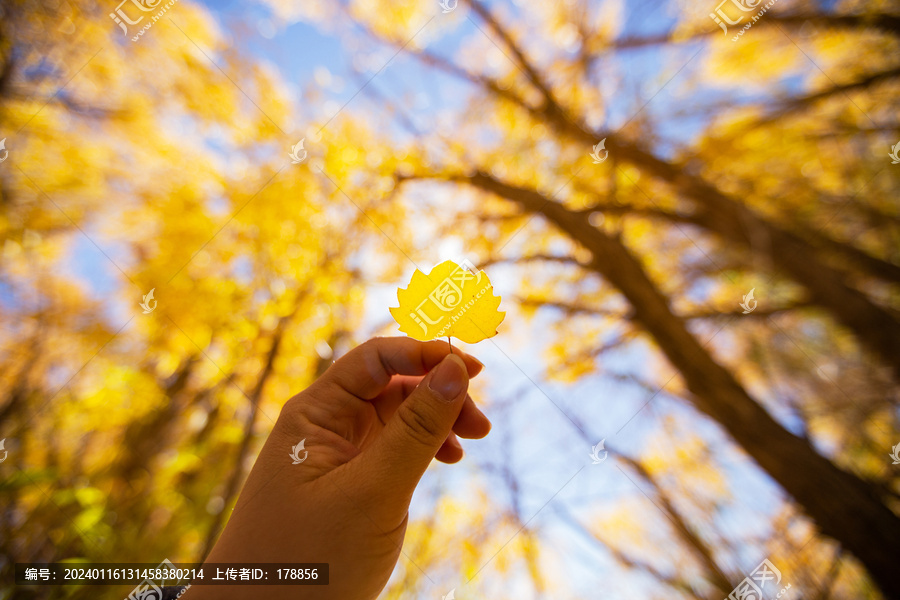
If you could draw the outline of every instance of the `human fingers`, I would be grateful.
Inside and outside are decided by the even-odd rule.
[[[492,427],[491,421],[488,418],[477,406],[471,396],[467,394],[465,402],[461,411],[456,421],[453,426],[452,430],[458,437],[469,439],[480,439],[485,437],[490,431]]]
[[[432,460],[447,440],[465,402],[468,383],[466,365],[461,357],[455,354],[446,356],[421,382],[397,409],[380,434],[367,449],[347,465],[343,475],[352,482],[354,493],[369,501],[376,497],[381,500],[375,508],[384,513],[381,518],[393,522],[403,518],[416,485]]]
[[[453,464],[458,462],[464,457],[464,451],[456,435],[452,432],[451,432],[441,447],[435,455],[435,459],[446,464]]]
[[[371,402],[375,408],[381,423],[387,423],[401,404],[412,392],[421,381],[422,377],[398,375],[394,377],[385,389]],[[481,410],[476,405],[470,394],[467,394],[462,410],[453,427],[453,432],[460,437],[470,439],[479,439],[485,437],[491,429],[491,423]]]
[[[440,341],[422,342],[406,337],[376,337],[358,346],[336,361],[322,376],[316,385],[333,385],[361,399],[371,400],[380,394],[389,384],[393,376],[400,375],[424,376],[452,352],[450,346]],[[452,353],[461,359],[469,377],[474,377],[483,369],[483,365],[476,359],[458,349],[453,349]]]

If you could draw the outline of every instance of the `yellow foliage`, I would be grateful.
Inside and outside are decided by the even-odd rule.
[[[453,336],[467,343],[474,343],[497,335],[497,328],[505,316],[505,312],[497,311],[501,298],[494,295],[490,280],[484,271],[473,269],[466,265],[461,266],[451,261],[445,261],[432,269],[427,276],[416,268],[408,287],[398,290],[399,307],[391,308],[391,313],[400,326],[400,330],[410,336],[423,341]]]

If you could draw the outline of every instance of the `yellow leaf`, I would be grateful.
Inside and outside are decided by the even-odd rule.
[[[466,343],[474,343],[497,335],[497,326],[504,320],[505,312],[497,311],[501,298],[493,294],[491,282],[486,274],[465,261],[462,266],[450,261],[446,261],[433,268],[428,275],[416,269],[407,288],[398,288],[399,307],[392,307],[390,311],[400,326],[399,330],[416,339],[426,341],[452,336]]]

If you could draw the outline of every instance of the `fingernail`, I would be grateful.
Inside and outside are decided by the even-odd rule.
[[[478,368],[476,374],[481,372],[484,368],[485,366],[481,361],[474,357],[470,355],[468,355],[469,359],[475,362],[478,366]]]
[[[429,380],[428,387],[434,392],[443,400],[449,403],[459,396],[466,388],[468,378],[465,365],[461,358],[455,355],[447,355],[435,369],[432,376]]]

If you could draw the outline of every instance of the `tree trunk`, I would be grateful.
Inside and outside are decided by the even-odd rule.
[[[779,484],[786,490],[816,523],[822,532],[838,541],[861,561],[887,597],[900,597],[900,578],[896,577],[895,557],[900,555],[900,519],[882,503],[873,487],[858,477],[841,469],[819,454],[804,440],[793,435],[772,418],[748,393],[725,367],[719,364],[687,329],[683,321],[670,310],[668,301],[649,278],[638,260],[617,240],[592,227],[584,214],[573,212],[532,190],[507,185],[486,174],[478,173],[467,180],[470,184],[515,202],[528,212],[539,212],[566,234],[592,252],[591,269],[605,278],[623,294],[633,307],[635,320],[649,333],[669,360],[681,373],[696,408],[720,424],[745,451]]]
[[[896,379],[900,381],[900,320],[896,314],[875,303],[863,293],[845,283],[845,275],[821,261],[814,246],[773,224],[696,176],[689,175],[685,166],[666,162],[632,145],[608,139],[606,148],[621,159],[645,169],[652,175],[664,180],[699,205],[698,213],[692,219],[707,230],[752,252],[752,239],[765,239],[768,245],[766,256],[777,268],[806,288],[813,303],[825,309],[840,323],[852,331],[861,344],[891,368]],[[539,114],[560,132],[591,145],[601,134],[590,132],[568,119],[555,104],[549,103]]]
[[[767,221],[743,205],[734,201],[707,184],[684,175],[682,171],[645,153],[630,148],[623,151],[623,158],[649,168],[651,172],[674,184],[702,206],[696,220],[703,226],[731,243],[736,243],[751,252],[753,237],[765,239],[768,246],[766,257],[779,269],[806,288],[813,303],[827,310],[840,323],[852,331],[863,346],[881,358],[883,362],[891,367],[896,378],[900,381],[900,322],[895,314],[875,303],[861,292],[845,283],[846,275],[823,263],[812,246],[798,237]]]
[[[863,293],[847,285],[843,274],[823,263],[814,246],[769,222],[698,176],[690,174],[685,165],[662,160],[632,144],[609,138],[606,145],[609,152],[667,182],[687,197],[698,203],[706,220],[705,227],[727,240],[737,242],[745,249],[751,249],[750,242],[753,236],[763,237],[771,244],[769,258],[774,265],[806,288],[814,302],[831,313],[837,321],[852,331],[862,345],[891,367],[896,379],[900,382],[900,317],[874,302]],[[569,112],[557,99],[547,80],[532,64],[507,30],[479,0],[468,0],[469,4],[510,51],[518,66],[541,97],[540,105],[530,104],[521,94],[489,77],[474,74],[437,55],[422,51],[417,54],[425,63],[467,80],[494,96],[516,104],[557,132],[588,147],[610,134],[591,130]],[[800,102],[811,102],[839,91],[844,92],[897,76],[900,71],[894,69],[873,75],[859,81],[805,97]],[[891,31],[897,30],[895,21],[885,27]]]

